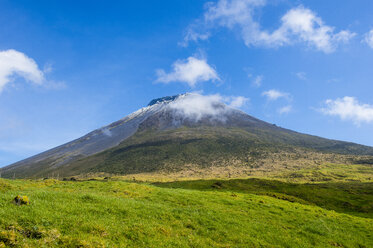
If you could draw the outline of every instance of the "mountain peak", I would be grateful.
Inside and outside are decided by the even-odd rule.
[[[177,95],[171,96],[167,96],[159,98],[158,98],[151,100],[147,106],[151,106],[156,104],[158,103],[165,102],[169,102],[174,100],[178,98],[180,96],[185,95],[187,94],[179,94]]]
[[[194,163],[204,167],[217,164],[223,165],[228,157],[245,165],[250,166],[248,158],[250,151],[267,158],[268,151],[288,151],[321,152],[367,155],[373,155],[373,148],[349,143],[330,140],[298,133],[293,131],[281,128],[255,118],[226,104],[225,98],[219,95],[210,95],[204,96],[197,93],[187,93],[179,95],[167,96],[151,100],[147,107],[140,109],[118,121],[91,132],[82,137],[1,169],[4,176],[9,177],[17,173],[18,177],[42,176],[51,171],[57,171],[64,175],[94,171],[104,172],[147,172],[160,169],[166,166],[175,164],[178,169],[182,170],[184,164]]]

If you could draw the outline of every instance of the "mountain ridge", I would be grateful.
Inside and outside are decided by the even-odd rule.
[[[46,172],[58,171],[63,175],[73,175],[69,173],[65,173],[69,168],[76,167],[78,163],[82,167],[75,171],[79,173],[98,172],[102,171],[109,172],[111,167],[110,161],[123,170],[116,168],[115,173],[139,173],[142,169],[128,169],[132,163],[148,172],[156,171],[167,165],[173,167],[172,163],[179,165],[175,169],[183,169],[183,160],[185,166],[188,157],[197,167],[215,164],[228,158],[232,160],[246,161],[247,154],[261,147],[260,154],[273,150],[301,149],[304,153],[332,153],[339,155],[373,156],[373,148],[353,143],[326,139],[320,137],[300,133],[262,121],[239,110],[232,108],[225,104],[216,96],[204,96],[193,93],[177,95],[153,99],[148,105],[117,121],[93,131],[77,139],[3,168],[1,173],[6,177],[11,177],[15,173],[21,177],[40,176]],[[92,156],[102,163],[98,163],[94,161],[89,165],[81,162],[85,160],[92,160]],[[158,152],[153,154],[154,160],[148,154],[152,149]],[[210,159],[195,159],[195,154]],[[145,164],[154,162],[157,166],[148,166]],[[192,144],[203,152],[194,149],[190,144]],[[244,166],[250,166],[245,162],[240,162]],[[165,154],[163,158],[158,154]],[[119,157],[118,161],[112,160]],[[213,153],[218,151],[219,155]]]

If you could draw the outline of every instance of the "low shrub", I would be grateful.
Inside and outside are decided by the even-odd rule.
[[[29,205],[30,203],[28,196],[23,196],[17,195],[14,199],[14,203],[17,205]]]

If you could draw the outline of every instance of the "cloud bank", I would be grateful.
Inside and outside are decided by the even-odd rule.
[[[185,60],[178,60],[172,64],[172,72],[166,73],[164,70],[160,69],[156,71],[157,75],[157,79],[156,82],[165,83],[167,84],[171,82],[178,82],[187,83],[191,87],[195,87],[196,84],[200,82],[221,80],[218,75],[214,68],[209,65],[205,59],[199,59],[194,57],[190,57]]]
[[[12,76],[17,75],[23,77],[27,81],[37,84],[42,84],[44,80],[44,75],[42,71],[38,67],[38,66],[34,60],[28,57],[24,54],[15,50],[11,49],[10,50],[0,51],[0,93],[6,85],[12,81]]]
[[[204,18],[193,23],[187,30],[183,44],[186,45],[191,41],[206,40],[211,34],[212,30],[221,27],[227,28],[231,30],[238,29],[247,47],[253,46],[278,47],[300,43],[304,43],[308,46],[327,53],[333,52],[340,43],[346,43],[357,34],[344,30],[335,33],[335,28],[327,25],[311,10],[302,6],[291,9],[281,17],[279,27],[271,32],[262,29],[259,22],[255,18],[256,11],[265,6],[268,1],[262,0],[220,0],[215,3],[207,3]]]
[[[353,121],[356,125],[360,125],[361,122],[369,123],[373,122],[373,105],[365,104],[361,103],[353,97],[345,96],[345,97],[334,100],[329,99],[325,101],[326,107],[321,109],[321,112],[326,115],[337,116],[343,120],[348,120]]]
[[[205,117],[210,118],[214,120],[226,121],[225,114],[232,110],[233,106],[234,108],[241,107],[249,101],[249,99],[242,96],[233,96],[225,97],[218,94],[210,95],[201,95],[197,93],[189,93],[179,97],[174,101],[169,104],[168,107],[175,111],[178,115],[191,120],[198,121]]]

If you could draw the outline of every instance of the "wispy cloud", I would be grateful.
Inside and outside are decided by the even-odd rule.
[[[259,75],[255,77],[252,82],[252,85],[256,87],[260,87],[262,84],[263,79],[264,79],[263,75]]]
[[[183,47],[187,47],[190,41],[196,42],[200,40],[206,40],[210,37],[210,33],[209,32],[203,33],[196,32],[196,30],[198,25],[194,26],[195,25],[190,25],[187,29],[185,33],[183,41],[182,41],[177,44]]]
[[[0,93],[4,88],[5,86],[13,80],[12,76],[17,75],[24,78],[27,81],[37,84],[41,84],[45,81],[44,74],[39,68],[35,61],[24,54],[16,50],[10,49],[11,50],[0,51]]]
[[[364,35],[363,43],[364,41],[367,44],[373,49],[373,30],[372,28],[369,32]]]
[[[328,79],[327,82],[328,83],[336,83],[342,80],[338,79],[339,78],[330,78],[332,79]]]
[[[298,72],[295,74],[298,78],[298,79],[302,80],[306,80],[307,79],[306,74],[305,72]]]
[[[282,92],[274,89],[270,89],[272,90],[264,91],[261,95],[267,97],[268,100],[272,101],[276,100],[280,98],[290,99],[290,94],[285,92]]]
[[[329,99],[325,101],[325,107],[320,109],[322,113],[326,115],[337,116],[344,120],[349,120],[353,122],[358,125],[363,122],[369,123],[373,122],[373,105],[361,103],[353,97],[345,96],[345,97],[334,100]]]
[[[286,105],[286,106],[279,108],[278,111],[279,114],[286,114],[292,111],[292,105]]]
[[[278,47],[302,42],[309,46],[326,53],[333,52],[340,43],[345,43],[352,39],[356,34],[346,30],[335,32],[335,28],[327,25],[311,10],[302,6],[291,9],[282,16],[280,26],[272,32],[267,31],[262,29],[259,22],[255,18],[256,11],[266,5],[267,1],[263,0],[219,0],[217,3],[207,3],[203,19],[198,20],[189,27],[183,43],[186,44],[191,41],[206,40],[211,34],[212,30],[220,27],[224,27],[230,29],[239,29],[243,40],[248,47],[253,46]]]
[[[113,136],[112,135],[112,133],[109,128],[105,128],[101,129],[102,133],[109,137]]]
[[[166,73],[164,70],[160,69],[156,71],[157,75],[157,79],[156,82],[164,83],[177,82],[187,83],[191,87],[195,87],[196,83],[207,81],[215,81],[220,79],[216,71],[213,67],[209,65],[205,59],[199,59],[194,57],[190,57],[185,60],[178,60],[172,64],[172,72]]]

